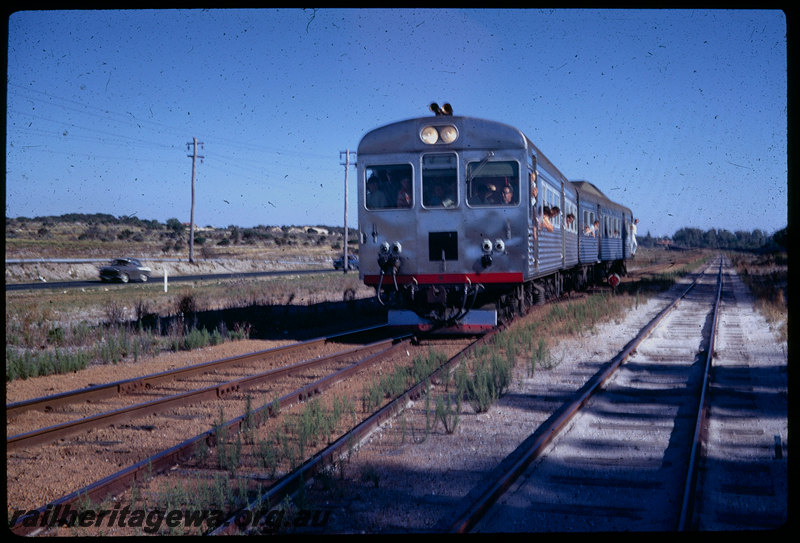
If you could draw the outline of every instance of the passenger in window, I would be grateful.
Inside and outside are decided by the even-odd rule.
[[[495,205],[500,203],[500,198],[498,197],[496,185],[491,184],[486,185],[486,191],[483,197],[483,203],[487,205]]]
[[[549,219],[550,211],[550,207],[545,205],[542,210],[539,221],[539,229],[543,228],[551,232],[553,231],[553,227]]]
[[[599,220],[596,220],[592,225],[585,227],[585,235],[589,235],[596,238],[596,234],[599,230],[600,225]]]
[[[544,206],[540,226],[551,232],[555,231],[552,222],[560,213],[560,209],[556,206],[551,207],[547,206]]]
[[[552,206],[554,207],[551,207],[551,212],[550,216],[551,222],[556,222],[557,218],[560,213],[560,208],[556,206]]]
[[[430,204],[433,207],[453,207],[455,204],[455,199],[445,194],[445,188],[443,183],[436,183],[434,186]]]
[[[409,178],[403,178],[400,182],[400,187],[398,191],[397,198],[397,207],[404,208],[410,208],[412,202],[410,180]]]
[[[568,213],[565,218],[566,226],[568,228],[570,228],[573,223],[575,219],[575,217],[573,213]]]
[[[514,192],[512,187],[507,186],[502,189],[502,203],[508,205],[514,204]]]
[[[533,236],[534,240],[538,240],[539,219],[535,211],[538,194],[538,189],[536,185],[536,180],[535,173],[531,173],[531,206],[534,210],[533,217],[534,224],[533,225]]]
[[[380,189],[378,177],[373,175],[367,180],[367,193],[366,197],[367,207],[371,209],[380,209],[388,207],[389,203],[385,193]]]

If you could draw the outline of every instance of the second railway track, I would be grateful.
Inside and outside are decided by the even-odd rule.
[[[654,531],[677,530],[694,435],[700,395],[717,307],[715,303],[719,277],[715,273],[699,277],[696,284],[641,342],[602,388],[586,398],[570,422],[541,453],[541,457],[504,493],[473,529],[477,531]],[[514,514],[525,509],[526,515]]]
[[[45,510],[43,503],[58,504],[74,503],[82,494],[95,501],[113,498],[128,484],[139,482],[151,464],[176,461],[180,458],[201,457],[192,464],[192,470],[201,472],[222,462],[207,454],[224,454],[218,441],[232,416],[237,427],[248,413],[261,417],[261,422],[280,419],[291,406],[323,394],[330,387],[336,395],[354,418],[362,415],[358,399],[366,382],[390,371],[398,364],[407,364],[413,352],[418,354],[428,348],[391,338],[380,340],[363,331],[349,338],[339,337],[317,342],[308,342],[299,348],[285,347],[248,356],[246,364],[233,364],[231,359],[186,371],[179,382],[163,375],[147,376],[139,381],[150,383],[151,387],[137,386],[132,394],[114,394],[114,386],[104,388],[111,392],[104,399],[93,398],[91,408],[101,411],[87,418],[92,423],[71,431],[69,435],[48,435],[35,441],[20,442],[26,435],[37,434],[42,429],[8,436],[9,450],[7,455],[9,512]],[[70,426],[76,413],[86,411],[85,399],[75,402],[81,394],[69,394],[73,402],[52,404],[46,399],[28,404],[46,410],[45,416],[57,415],[70,421],[53,426]],[[263,375],[282,374],[287,367],[291,373],[269,383],[234,387],[220,395],[218,389],[227,387],[232,381],[252,381],[254,371]],[[17,428],[27,419],[36,420],[33,414],[38,408],[13,413]],[[276,358],[269,365],[279,365],[265,372],[262,367],[254,367],[252,358]],[[192,395],[197,389],[205,393],[185,403],[183,396]],[[145,413],[138,413],[138,406],[158,404]],[[22,534],[37,530],[38,526],[20,526]],[[467,344],[463,341],[444,349],[454,351]],[[105,420],[120,410],[124,411],[121,417]],[[119,402],[135,403],[132,407],[118,407]],[[306,359],[306,361],[287,365],[287,360]],[[296,460],[303,461],[301,445]],[[76,495],[67,492],[84,487]],[[191,389],[187,392],[175,391],[181,387]],[[280,422],[274,422],[273,429],[280,428]]]
[[[280,382],[284,389],[290,389],[293,377],[297,383],[342,368],[354,359],[387,347],[393,339],[375,339],[387,336],[386,332],[376,328],[337,337],[323,338],[198,364],[140,377],[86,388],[60,394],[7,404],[7,449],[12,450],[46,443],[93,428],[99,428],[120,422],[127,422],[172,408],[198,404],[211,399],[232,396],[237,393],[241,396],[275,393],[274,384]],[[36,428],[43,420],[47,421],[45,427]],[[348,344],[359,340],[363,345]],[[303,361],[291,363],[296,357]]]

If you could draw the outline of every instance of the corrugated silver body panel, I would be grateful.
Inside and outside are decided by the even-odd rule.
[[[578,235],[571,232],[565,232],[564,236],[565,238],[565,243],[564,247],[565,251],[565,268],[570,268],[576,266],[579,262]]]
[[[553,232],[542,230],[539,231],[539,265],[537,271],[537,275],[542,275],[551,273],[562,268],[563,255],[562,248],[562,238],[560,229],[557,229]]]

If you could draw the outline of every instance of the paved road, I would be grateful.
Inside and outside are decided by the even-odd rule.
[[[263,276],[273,276],[297,274],[332,273],[343,273],[340,271],[327,268],[323,269],[270,271],[216,274],[204,274],[177,276],[168,276],[168,282],[180,282],[202,280],[233,279]],[[95,286],[106,284],[98,280],[84,281],[42,282],[30,283],[6,284],[6,291],[19,290],[27,290],[51,288],[62,288],[97,287]],[[154,283],[163,283],[163,276],[152,276],[150,282]],[[350,270],[355,274],[358,270]]]

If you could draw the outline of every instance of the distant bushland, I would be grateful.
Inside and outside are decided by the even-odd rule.
[[[69,258],[133,256],[144,258],[164,255],[180,257],[188,256],[190,229],[188,224],[174,217],[162,222],[150,219],[141,219],[134,215],[117,217],[103,213],[68,213],[60,216],[47,216],[6,218],[6,258]],[[291,253],[329,257],[338,256],[343,246],[344,227],[318,225],[245,227],[233,225],[222,227],[194,225],[194,246],[199,250],[195,258],[250,258],[253,253],[274,250],[283,255]],[[348,246],[353,254],[357,253],[357,229],[350,228]]]

